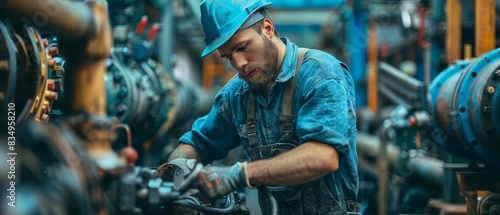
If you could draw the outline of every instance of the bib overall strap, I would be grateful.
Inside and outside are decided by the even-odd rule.
[[[285,90],[283,95],[282,102],[281,112],[279,118],[281,134],[280,142],[286,142],[293,143],[293,128],[292,105],[296,82],[305,54],[309,49],[303,48],[298,48],[298,57],[297,62],[296,69],[292,78],[288,80],[285,86]]]
[[[299,48],[296,69],[292,78],[288,80],[286,84],[282,102],[282,108],[280,117],[279,117],[281,129],[286,131],[290,135],[293,128],[292,123],[292,103],[295,85],[297,76],[303,61],[305,54],[309,49]],[[250,147],[250,150],[255,148],[260,145],[257,134],[256,130],[255,109],[255,98],[250,92],[248,96],[247,107],[247,118],[246,122],[248,138]]]
[[[248,155],[251,156],[251,149],[258,147],[260,145],[257,134],[256,130],[255,109],[255,99],[251,93],[251,91],[248,96],[247,107],[247,121],[246,119],[247,134],[249,142],[250,147],[247,151]]]

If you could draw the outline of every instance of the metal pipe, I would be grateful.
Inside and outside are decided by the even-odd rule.
[[[87,5],[93,13],[93,24],[86,30],[93,33],[93,37],[89,37],[78,46],[64,44],[59,48],[67,60],[66,65],[65,86],[69,86],[65,92],[65,100],[63,104],[63,112],[68,118],[84,115],[80,119],[76,117],[75,122],[71,127],[77,131],[82,131],[80,136],[85,143],[85,146],[91,157],[95,159],[101,169],[108,170],[118,169],[125,166],[125,160],[117,155],[111,148],[111,144],[115,139],[115,127],[112,122],[106,116],[106,96],[105,81],[104,77],[107,70],[105,60],[109,58],[112,45],[112,39],[111,30],[108,21],[107,8],[105,4],[95,2],[87,1]]]
[[[461,42],[462,44],[462,5],[461,0],[447,0],[446,3],[446,19],[446,24],[447,28],[446,35],[446,42],[445,42],[448,65],[452,65],[455,61],[462,58]],[[435,3],[440,2],[438,1],[434,1]],[[441,6],[437,8],[442,8]]]
[[[458,181],[460,185],[460,194],[464,197],[465,197],[467,208],[466,210],[468,215],[475,215],[477,214],[476,207],[477,209],[478,198],[477,200],[478,183],[480,183],[480,177],[487,177],[487,175],[478,171],[458,171],[456,172],[458,180]]]
[[[60,50],[66,57],[67,61],[66,66],[67,73],[65,79],[65,86],[71,86],[65,92],[65,97],[73,99],[66,99],[63,108],[64,114],[76,114],[87,113],[93,115],[106,115],[106,93],[104,80],[104,76],[107,70],[105,61],[110,55],[112,44],[111,30],[108,23],[107,9],[105,4],[93,2],[87,2],[87,5],[93,10],[94,24],[89,28],[85,30],[89,32],[94,32],[95,36],[83,42],[83,46],[77,46],[77,47],[65,45],[61,46]]]
[[[77,134],[81,139],[90,155],[96,160],[101,169],[113,169],[124,166],[125,162],[117,156],[111,148],[111,143],[115,138],[115,128],[112,121],[106,118],[106,94],[104,80],[104,75],[107,70],[105,61],[110,55],[112,40],[111,31],[108,24],[107,5],[102,1],[86,1],[85,6],[81,3],[56,0],[37,1],[33,0],[5,0],[0,3],[0,11],[12,20],[30,21],[26,18],[32,18],[34,26],[51,31],[56,36],[60,37],[62,41],[59,47],[60,51],[66,58],[65,86],[69,86],[65,89],[65,99],[62,107],[68,124]]]
[[[475,1],[475,47],[475,56],[478,57],[494,49],[495,49],[496,37],[496,13],[495,8],[496,0],[483,0],[481,1]]]
[[[364,132],[357,132],[357,149],[359,154],[367,157],[374,158],[378,156],[380,149],[380,139],[375,136]],[[399,159],[400,149],[391,143],[386,146],[386,157],[388,161],[390,166],[393,167],[397,165]]]
[[[42,1],[38,0],[2,0],[0,4],[0,10],[2,15],[6,15],[14,20],[21,20],[25,24],[29,24],[37,28],[49,30],[66,41],[73,42],[83,42],[92,37],[95,31],[92,31],[93,25],[93,14],[91,9],[85,6],[83,2],[71,2],[63,0],[46,0]]]
[[[177,100],[181,109],[177,111],[175,119],[176,124],[185,122],[196,118],[209,112],[213,104],[213,95],[210,94],[197,87],[190,84],[184,81],[178,81],[178,91]]]
[[[28,0],[5,0],[0,3],[2,13],[15,20],[21,20],[36,27],[49,30],[64,41],[61,47],[61,52],[67,57],[67,61],[66,86],[71,86],[65,91],[66,101],[63,111],[71,113],[83,113],[105,115],[105,100],[104,75],[106,70],[104,60],[109,57],[112,43],[105,2],[99,1],[88,1],[85,5],[81,2],[73,2],[58,0],[48,0],[44,1]],[[72,42],[78,42],[77,46]],[[70,42],[72,45],[65,43]],[[27,18],[31,18],[31,22]]]
[[[444,162],[438,159],[430,157],[413,157],[408,160],[408,165],[410,169],[414,170],[414,174],[416,177],[424,179],[438,186],[443,186],[443,173],[444,171],[443,166]]]
[[[377,67],[378,61],[378,48],[379,50],[378,41],[379,37],[378,32],[378,26],[373,21],[369,23],[368,54],[368,67],[367,82],[368,108],[375,114],[378,110],[378,93],[377,89],[378,85],[378,71]]]
[[[380,85],[379,87],[379,91],[381,95],[382,95],[391,101],[395,104],[399,104],[403,106],[408,109],[411,109],[412,106],[411,102],[407,102],[407,100],[405,100],[409,98],[404,98],[403,96],[399,95],[392,90],[388,87],[384,85]]]
[[[97,113],[104,114],[104,87],[103,76],[106,69],[103,62],[109,55],[111,46],[110,33],[107,20],[108,19],[105,5],[102,3],[90,2],[86,5],[80,2],[73,2],[57,0],[36,1],[34,0],[5,0],[0,3],[0,9],[8,18],[25,22],[20,24],[31,24],[35,27],[48,30],[62,40],[61,52],[68,52],[63,54],[67,57],[67,73],[65,78],[67,82],[65,85],[69,87],[66,93],[69,112],[85,112],[89,114]],[[78,44],[70,43],[78,41]],[[97,100],[99,105],[95,104]],[[28,18],[32,19],[32,23]]]
[[[379,62],[379,75],[381,76],[379,80],[381,81],[388,80],[393,80],[397,83],[399,83],[399,86],[404,86],[405,88],[409,88],[417,92],[418,88],[423,83],[410,76],[401,71],[387,63],[383,62]]]
[[[406,161],[407,169],[411,170],[410,174],[406,175],[406,177],[416,177],[432,183],[434,185],[439,186],[443,186],[444,168],[443,170],[444,163],[443,161],[432,157],[411,157]],[[380,140],[374,135],[369,134],[361,132],[358,132],[357,137],[357,149],[360,155],[365,156],[372,158],[379,157],[382,152],[380,152],[382,146]],[[400,149],[391,143],[386,145],[385,159],[389,168],[394,168],[399,165],[400,153]]]
[[[158,49],[159,53],[160,62],[165,68],[167,72],[171,73],[173,66],[174,42],[175,38],[174,10],[174,1],[169,0],[164,2],[161,8],[162,18],[162,30],[160,34],[159,46],[162,47]]]
[[[423,76],[424,82],[427,86],[429,84],[432,77],[431,76],[431,69],[432,71],[431,64],[431,60],[432,62],[431,55],[431,47],[429,43],[426,43],[424,47],[423,48],[424,69],[424,74]]]
[[[378,155],[378,161],[377,159],[379,170],[379,179],[378,202],[378,214],[385,214],[387,213],[388,181],[389,175],[387,155],[388,135],[389,131],[393,128],[392,121],[388,119],[384,121],[379,129],[380,149]]]

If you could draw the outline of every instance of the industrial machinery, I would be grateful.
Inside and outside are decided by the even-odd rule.
[[[77,134],[73,132],[71,122],[64,122],[56,126],[50,125],[41,126],[33,125],[17,130],[25,134],[18,138],[16,148],[17,158],[23,158],[17,161],[15,194],[16,200],[15,207],[2,207],[1,214],[248,214],[248,209],[243,205],[245,198],[241,193],[233,192],[219,199],[211,200],[204,198],[192,190],[192,179],[201,168],[201,164],[195,167],[191,173],[179,186],[175,185],[173,179],[168,181],[156,177],[154,169],[133,165],[133,160],[128,160],[128,164],[107,169],[103,169],[103,163],[96,163],[93,156],[82,146]],[[121,152],[126,154],[131,148],[127,148]],[[8,205],[4,200],[1,204]]]
[[[60,1],[8,1],[0,1],[2,14],[0,20],[1,89],[0,94],[1,110],[9,113],[0,117],[2,130],[10,132],[0,134],[2,140],[0,157],[10,163],[7,168],[0,168],[2,175],[1,184],[6,186],[6,198],[2,199],[1,214],[233,214],[247,214],[243,196],[235,191],[220,199],[205,199],[185,192],[192,187],[191,181],[202,166],[197,166],[179,187],[154,175],[156,171],[137,162],[140,157],[148,157],[149,150],[135,151],[153,144],[176,125],[180,126],[195,114],[199,114],[208,107],[206,95],[187,83],[177,80],[150,57],[148,42],[135,35],[126,34],[127,41],[122,41],[114,48],[108,21],[108,9],[103,1],[72,2]],[[113,8],[113,13],[120,13],[125,8]],[[134,48],[124,52],[129,45]]]
[[[365,207],[364,214],[500,214],[500,182],[498,132],[499,119],[497,107],[498,87],[499,50],[494,40],[498,25],[495,14],[499,6],[493,1],[448,1],[407,1],[369,2],[372,8],[384,8],[373,13],[369,20],[368,65],[367,85],[368,93],[368,111],[360,108],[358,114],[359,119],[358,148],[360,159],[361,200]],[[406,39],[402,44],[384,42],[388,36],[404,34]],[[416,66],[408,67],[408,59]],[[477,58],[471,58],[473,49]],[[399,29],[400,33],[394,33],[393,29]]]
[[[500,151],[497,142],[499,133],[497,112],[495,109],[498,94],[494,91],[498,87],[499,49],[495,49],[473,60],[460,61],[446,69],[433,79],[428,88],[426,84],[407,75],[386,63],[381,62],[378,69],[379,77],[380,102],[399,105],[386,107],[386,113],[381,112],[380,118],[381,124],[378,130],[379,141],[373,141],[373,136],[362,133],[358,136],[358,148],[364,160],[375,159],[378,171],[366,173],[374,175],[377,186],[377,206],[366,213],[370,214],[377,209],[378,213],[455,214],[497,214],[500,207],[499,197],[500,173],[498,168]],[[366,171],[361,164],[361,172]]]
[[[191,185],[189,175],[180,187],[168,179],[156,178],[154,167],[164,160],[164,148],[176,132],[181,132],[192,118],[209,110],[211,97],[190,83],[176,78],[167,64],[156,53],[156,35],[167,30],[166,24],[141,14],[136,0],[113,0],[103,1],[73,2],[57,0],[0,0],[0,112],[1,133],[0,156],[9,165],[0,165],[0,184],[6,184],[7,197],[1,200],[1,214],[246,214],[245,197],[236,192],[215,200],[209,200],[185,190]],[[357,85],[358,119],[358,143],[360,179],[360,198],[363,214],[500,214],[500,118],[499,114],[500,50],[494,40],[497,27],[494,0],[474,1],[457,0],[437,1],[346,1],[346,7],[340,9],[334,21],[339,32],[325,33],[326,41],[334,43],[342,58],[350,61],[350,68]],[[189,29],[193,26],[186,11],[182,11],[184,22],[182,28]],[[476,50],[476,59],[469,52],[471,42]],[[365,105],[372,111],[368,114],[362,111]],[[197,41],[185,35],[187,41]],[[164,1],[177,4],[182,1]],[[396,39],[397,31],[402,37]]]
[[[434,141],[447,151],[470,159],[469,163],[450,162],[445,164],[442,168],[454,170],[457,175],[461,194],[466,200],[468,214],[500,214],[500,178],[499,169],[500,147],[497,142],[500,134],[499,125],[499,118],[497,109],[498,95],[495,91],[499,86],[500,49],[495,49],[480,56],[472,61],[459,63],[445,70],[431,82],[430,89],[434,114],[434,126],[432,130]]]
[[[135,31],[129,30],[133,27],[131,23],[133,14],[127,11],[133,10],[133,4],[137,1],[129,1],[111,0],[108,5],[109,17],[113,34],[113,45],[110,57],[106,61],[105,87],[106,91],[106,112],[108,116],[116,117],[119,121],[130,126],[132,134],[132,143],[139,153],[138,165],[158,166],[165,158],[163,148],[170,143],[171,133],[177,127],[182,128],[185,123],[209,110],[211,103],[211,96],[194,85],[174,77],[171,71],[167,71],[163,65],[153,58],[155,51],[153,47],[155,38],[161,29],[159,23],[148,24],[148,17],[144,15],[137,25]],[[60,100],[64,99],[64,88],[65,56],[57,52],[53,57],[56,66],[49,69],[51,79],[56,80],[59,97],[59,102],[52,106],[51,111],[48,115],[52,118],[57,119],[64,116]],[[114,149],[124,146],[125,134],[121,131]],[[55,49],[59,46],[57,37],[51,37],[48,45],[51,49]],[[149,25],[149,31],[146,38],[142,37]]]

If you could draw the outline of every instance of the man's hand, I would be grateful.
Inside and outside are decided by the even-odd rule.
[[[229,167],[221,167],[206,165],[197,176],[197,178],[194,183],[194,184],[203,194],[209,198],[217,198],[225,195],[238,188],[243,187],[247,185],[246,178],[246,163],[241,163],[239,162],[234,165]]]

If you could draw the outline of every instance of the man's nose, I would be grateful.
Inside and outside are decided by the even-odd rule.
[[[232,64],[234,68],[238,70],[242,70],[248,63],[248,62],[244,56],[240,54],[236,53],[234,53],[232,57]]]

